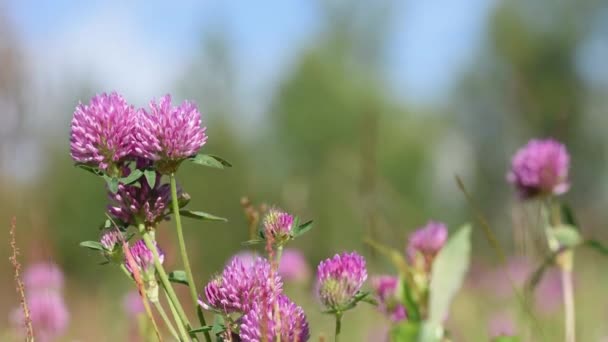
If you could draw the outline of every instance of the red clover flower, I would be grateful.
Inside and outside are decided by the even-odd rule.
[[[323,305],[330,309],[340,309],[349,304],[360,289],[367,277],[366,263],[364,258],[355,252],[350,253],[344,253],[322,261],[318,266],[317,283],[318,295]]]

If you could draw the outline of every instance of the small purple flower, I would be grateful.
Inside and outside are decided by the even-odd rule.
[[[344,253],[340,255],[336,254],[333,258],[326,259],[318,265],[317,286],[319,298],[322,304],[329,308],[334,309],[341,308],[350,303],[354,296],[360,289],[367,277],[366,263],[364,258],[355,252],[350,253]]]
[[[153,253],[145,244],[143,240],[139,240],[129,248],[130,253],[137,267],[144,277],[149,279],[153,277],[155,268],[154,263],[154,257]],[[159,259],[160,263],[164,263],[164,254],[162,250],[157,246],[156,247],[159,255]],[[125,265],[128,270],[132,273],[132,265],[125,258]]]
[[[117,229],[111,228],[103,231],[100,240],[101,244],[106,251],[111,253],[115,251],[115,248],[120,246],[123,239],[124,239],[122,233]]]
[[[58,291],[62,290],[64,283],[64,275],[61,269],[56,264],[52,263],[41,262],[29,266],[25,271],[23,276],[26,292],[44,290],[53,290]]]
[[[446,225],[444,223],[436,221],[429,221],[425,226],[418,229],[412,234],[410,235],[407,248],[406,253],[410,262],[415,263],[418,254],[424,258],[424,267],[429,268],[434,258],[445,244],[447,240],[448,233]]]
[[[221,275],[216,277],[208,283],[204,290],[208,304],[213,308],[227,313],[236,312],[246,313],[251,310],[253,302],[265,298],[271,299],[276,297],[282,290],[282,282],[278,274],[271,278],[271,267],[267,260],[263,258],[257,258],[253,264],[246,266],[239,258],[234,258],[224,270]]]
[[[379,276],[373,277],[371,283],[379,303],[379,309],[390,318],[394,323],[406,319],[406,311],[404,306],[397,300],[397,293],[399,281],[397,277],[389,275],[383,275]]]
[[[293,225],[294,221],[294,217],[286,212],[282,211],[277,208],[271,208],[265,216],[263,221],[264,229],[264,234],[271,234],[272,236],[281,240],[289,238]]]
[[[568,175],[570,159],[569,155],[565,146],[556,140],[550,139],[540,140],[534,139],[529,141],[527,145],[517,151],[512,159],[511,168],[506,179],[516,187],[521,198],[526,199],[534,197],[538,195],[559,195],[567,192],[569,188]]]
[[[71,135],[70,139],[71,155],[74,161],[96,167],[107,171],[113,175],[118,172],[121,162],[131,154],[133,147],[133,139],[132,135],[136,124],[136,117],[134,108],[128,104],[119,94],[113,92],[108,95],[104,93],[93,97],[88,105],[79,104],[75,110],[71,125]]]
[[[302,308],[298,306],[285,295],[279,295],[277,299],[279,319],[277,319],[274,305],[265,305],[259,302],[255,302],[251,310],[242,317],[239,336],[242,342],[257,342],[262,341],[274,342],[278,334],[281,341],[290,342],[306,342],[310,337],[308,322],[305,314]],[[281,327],[277,326],[278,321]],[[266,336],[263,338],[264,332]]]
[[[145,308],[143,303],[143,299],[137,291],[130,291],[124,296],[123,303],[123,308],[125,312],[130,317],[134,317],[145,312]]]
[[[168,184],[161,184],[160,177],[158,177],[153,188],[150,187],[144,176],[140,180],[139,186],[119,184],[117,193],[107,192],[112,204],[108,206],[108,211],[113,217],[117,218],[126,223],[135,225],[142,223],[149,227],[154,227],[164,219],[169,210],[169,204],[171,200],[170,187]]]
[[[64,333],[68,325],[69,319],[69,313],[63,298],[60,293],[53,291],[32,291],[26,295],[26,300],[29,310],[36,341],[49,342],[57,339]],[[24,327],[25,325],[25,319],[21,308],[16,308],[12,313],[11,320],[17,331],[21,334],[25,335]]]
[[[310,277],[311,272],[310,267],[306,260],[305,256],[298,250],[294,249],[285,249],[283,252],[278,269],[278,272],[281,277],[287,281],[302,282],[307,281]]]
[[[151,101],[149,113],[142,109],[138,113],[138,122],[135,134],[136,138],[134,150],[136,155],[143,158],[155,161],[159,167],[159,171],[166,174],[175,172],[181,161],[192,156],[196,155],[207,139],[205,132],[206,128],[201,126],[201,115],[196,106],[187,101],[176,107],[172,106],[170,94],[160,98],[159,102]]]

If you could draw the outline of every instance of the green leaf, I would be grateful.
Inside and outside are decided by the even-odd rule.
[[[418,342],[418,338],[420,330],[420,324],[415,322],[405,321],[396,325],[391,329],[390,334],[390,340],[393,342]],[[381,336],[377,336],[377,340],[381,340],[382,338]]]
[[[259,244],[264,242],[264,240],[258,239],[255,239],[251,240],[245,241],[241,243],[244,246],[249,246]]]
[[[222,221],[224,222],[229,221],[225,218],[221,217],[200,211],[194,211],[183,209],[179,211],[181,215],[187,217],[195,219],[203,220],[218,221]]]
[[[182,270],[177,270],[170,272],[168,275],[169,281],[185,285],[188,285],[188,282],[186,272]]]
[[[418,342],[442,342],[444,334],[444,330],[441,324],[431,321],[427,321],[422,323],[418,338]]]
[[[100,251],[104,251],[105,250],[103,246],[100,242],[96,241],[83,241],[78,244],[82,247],[88,248],[94,250]]]
[[[112,193],[116,193],[118,191],[119,179],[114,177],[110,177],[106,175],[103,175],[103,177],[107,184],[108,188]]]
[[[364,241],[366,243],[389,259],[400,273],[404,275],[409,273],[409,267],[402,253],[390,247],[381,244],[369,238],[365,238]]]
[[[155,171],[151,169],[148,169],[143,172],[143,173],[150,188],[154,188],[156,181],[157,176],[156,175],[156,171]]]
[[[75,166],[76,167],[77,167],[84,170],[97,176],[102,176],[103,174],[98,168],[88,165],[80,163],[76,163]]]
[[[584,242],[584,245],[589,247],[606,256],[608,256],[608,247],[600,242],[601,241],[591,239]]]
[[[408,283],[404,278],[403,274],[399,279],[401,286],[398,287],[403,291],[399,295],[399,296],[406,309],[408,316],[408,320],[412,321],[417,322],[421,321],[421,316],[416,302],[413,297],[411,288]]]
[[[313,226],[313,221],[311,220],[297,226],[294,230],[293,236],[296,237],[301,235],[305,233],[310,230]]]
[[[553,228],[548,228],[547,232],[559,242],[560,246],[569,247],[574,247],[578,245],[582,242],[582,238],[580,234],[576,228],[572,226],[564,224]]]
[[[215,315],[214,322],[211,332],[212,334],[217,335],[226,330],[224,319],[221,315]]]
[[[122,183],[128,185],[133,183],[140,179],[143,174],[144,174],[141,170],[137,169],[133,169],[128,176],[124,177],[119,179],[120,183]]]
[[[205,325],[207,326],[204,326],[190,330],[189,333],[198,333],[211,331],[213,328],[213,326]]]
[[[223,169],[227,167],[232,167],[232,165],[227,161],[217,156],[204,154],[200,154],[188,159],[192,162],[199,165],[206,166],[214,168]]]
[[[471,229],[471,225],[465,225],[456,232],[448,241],[445,246],[441,249],[433,263],[430,288],[429,313],[429,320],[434,323],[441,325],[449,313],[449,309],[453,298],[461,287],[469,265],[471,245],[470,239]]]

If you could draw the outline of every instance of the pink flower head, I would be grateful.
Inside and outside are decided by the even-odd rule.
[[[373,288],[379,303],[379,309],[390,318],[394,323],[406,319],[406,311],[404,306],[397,300],[397,295],[399,280],[397,277],[389,275],[380,275],[372,278],[372,286]]]
[[[152,189],[144,176],[140,179],[139,186],[135,185],[131,185],[119,184],[117,193],[107,192],[112,204],[108,206],[108,211],[113,217],[117,218],[125,223],[135,225],[139,223],[143,223],[148,227],[154,227],[164,219],[169,210],[169,204],[171,200],[170,187],[168,184],[162,184],[159,175]]]
[[[64,333],[68,325],[69,319],[69,313],[62,297],[60,293],[53,291],[31,291],[26,294],[26,300],[29,310],[36,341],[48,342],[46,341],[54,341]],[[25,319],[21,308],[16,308],[12,313],[11,320],[17,331],[21,334],[25,335]]]
[[[165,174],[175,172],[180,163],[185,159],[196,155],[207,139],[205,132],[206,128],[201,126],[201,114],[193,103],[186,101],[176,107],[171,104],[171,95],[164,95],[158,102],[154,100],[150,102],[150,113],[143,110],[138,111],[138,124],[136,130],[136,135],[134,151],[137,156],[157,162],[161,173]]]
[[[154,257],[153,253],[146,245],[143,240],[139,240],[129,248],[130,253],[135,263],[139,270],[145,278],[149,278],[153,277],[155,268],[154,263]],[[159,255],[159,259],[160,263],[164,263],[164,253],[157,245],[156,247]],[[128,270],[132,273],[132,266],[125,257],[125,265]]]
[[[143,299],[137,291],[130,291],[124,296],[123,303],[124,312],[125,311],[129,317],[134,317],[145,312],[145,308],[143,303]]]
[[[236,312],[245,313],[251,310],[253,302],[265,298],[271,299],[276,297],[282,290],[282,282],[278,274],[271,278],[271,267],[268,261],[263,258],[257,258],[253,264],[247,266],[239,259],[235,257],[231,262],[223,271],[221,275],[216,277],[207,284],[204,291],[208,304],[213,308],[227,313]]]
[[[239,339],[244,342],[256,342],[263,341],[274,342],[278,334],[283,342],[304,342],[308,340],[310,336],[308,322],[305,314],[302,308],[293,303],[287,296],[280,294],[277,299],[280,327],[276,324],[277,320],[275,308],[273,304],[265,305],[259,301],[254,303],[251,310],[244,315],[241,321]],[[266,336],[263,338],[264,332]]]
[[[287,281],[302,282],[307,281],[310,277],[310,267],[306,260],[305,256],[298,250],[294,249],[285,249],[282,255],[278,269],[278,272],[281,277]]]
[[[117,229],[113,228],[109,228],[104,230],[101,235],[100,242],[103,247],[106,251],[111,253],[115,251],[116,248],[120,248],[121,243],[124,238],[121,232]]]
[[[247,268],[252,266],[258,258],[259,257],[257,253],[248,250],[244,250],[232,256],[228,262],[226,266],[230,265],[233,261],[233,260],[238,259],[243,265],[243,266]]]
[[[406,251],[408,258],[414,264],[418,254],[424,258],[425,267],[429,268],[434,258],[445,244],[447,240],[448,234],[447,228],[444,223],[436,221],[429,221],[425,226],[418,229],[412,234],[411,233]]]
[[[128,104],[119,94],[113,92],[108,95],[104,93],[93,97],[88,105],[79,104],[76,108],[71,124],[70,146],[72,159],[76,162],[96,167],[102,170],[106,170],[112,173],[117,173],[121,162],[131,154],[133,147],[133,139],[132,134],[136,124],[136,117],[134,108]]]
[[[64,275],[61,269],[54,263],[41,262],[29,266],[25,271],[23,276],[26,292],[45,290],[50,290],[61,291],[64,284]]]
[[[570,159],[569,155],[565,146],[557,141],[552,139],[547,139],[543,140],[533,139],[525,146],[517,151],[512,159],[511,168],[507,176],[507,180],[515,186],[521,198],[526,199],[534,197],[538,195],[559,195],[567,192],[569,188],[568,175]]]
[[[270,234],[274,237],[280,239],[285,239],[289,238],[292,230],[294,221],[294,217],[286,212],[280,210],[276,208],[271,208],[265,216],[263,224],[264,226],[264,234]]]
[[[318,265],[317,284],[318,294],[322,304],[331,309],[338,309],[348,305],[360,289],[367,277],[366,263],[364,258],[355,252],[350,253],[344,253],[325,260]]]

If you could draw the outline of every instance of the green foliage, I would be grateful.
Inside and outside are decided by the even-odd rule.
[[[174,270],[168,274],[168,278],[170,282],[186,285],[188,285],[188,282],[186,272],[183,270]]]
[[[578,230],[573,226],[564,224],[559,226],[554,227],[547,229],[547,233],[552,237],[558,242],[560,246],[568,248],[576,247],[578,245],[583,241],[581,236]]]
[[[199,154],[195,156],[188,159],[190,161],[195,164],[215,168],[222,169],[233,166],[227,161],[217,156],[205,154]]]
[[[200,211],[194,211],[182,209],[183,210],[179,210],[179,211],[182,216],[190,218],[199,220],[218,221],[226,222],[229,221],[225,218],[217,216],[207,213]]]
[[[446,244],[441,250],[434,261],[432,271],[430,289],[429,314],[429,321],[441,325],[448,315],[451,302],[453,298],[462,285],[465,276],[468,268],[471,249],[471,243],[470,239],[471,229],[471,225],[465,225],[452,235]]]
[[[88,248],[94,250],[100,251],[104,251],[105,250],[101,243],[97,241],[83,241],[78,244],[82,247]]]
[[[292,236],[294,238],[299,236],[309,231],[313,226],[313,221],[311,220],[299,225],[298,225],[293,229]]]
[[[156,181],[157,176],[156,171],[151,169],[146,169],[148,170],[144,170],[143,173],[150,188],[154,188]]]
[[[418,342],[418,338],[420,330],[420,323],[408,321],[404,321],[396,325],[391,329],[390,334],[390,338],[392,342]]]

